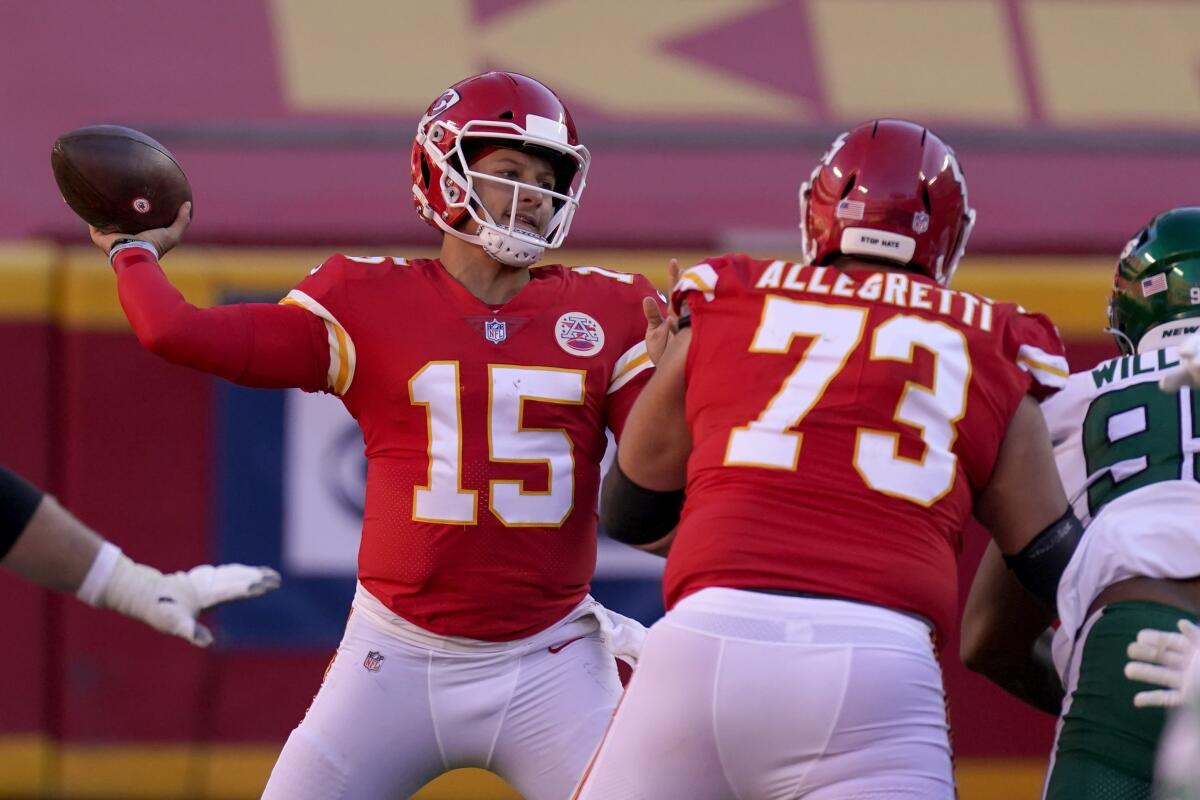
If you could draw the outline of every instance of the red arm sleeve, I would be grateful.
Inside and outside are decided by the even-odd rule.
[[[645,321],[641,305],[641,297],[652,297],[658,305],[661,313],[666,314],[666,309],[660,294],[644,276],[636,275],[634,281],[634,286],[639,298],[627,300],[623,294],[618,302],[622,303],[628,315],[628,335],[624,344],[626,348],[615,365],[607,396],[606,411],[606,424],[619,442],[622,435],[626,419],[635,401],[655,370],[645,346]]]
[[[188,303],[166,277],[154,256],[144,249],[132,248],[119,252],[114,259],[120,302],[141,346],[172,363],[192,367],[246,386],[273,388],[299,388],[309,391],[324,390],[328,384],[329,351],[325,323],[304,309],[293,306],[261,303],[228,305],[202,309]]]

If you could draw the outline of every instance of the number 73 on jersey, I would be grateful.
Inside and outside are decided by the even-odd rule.
[[[852,464],[866,485],[875,491],[930,507],[953,488],[958,460],[952,449],[956,436],[956,424],[964,416],[971,370],[966,339],[962,332],[945,323],[907,314],[897,314],[874,328],[867,357],[872,361],[912,362],[918,346],[934,356],[934,372],[930,387],[907,381],[892,418],[918,429],[925,451],[920,460],[899,456],[899,433],[858,427]],[[768,295],[749,352],[787,355],[796,336],[810,338],[809,344],[786,379],[756,418],[729,433],[724,465],[796,470],[804,435],[796,430],[816,405],[864,338],[868,309],[846,305],[829,305]]]

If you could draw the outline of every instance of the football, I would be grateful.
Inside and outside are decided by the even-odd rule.
[[[58,137],[51,151],[51,164],[56,182],[64,200],[75,213],[91,225],[106,232],[138,233],[146,230],[169,226],[174,220],[181,205],[192,198],[190,185],[180,165],[166,148],[154,139],[136,130],[116,125],[95,125],[77,129]]]

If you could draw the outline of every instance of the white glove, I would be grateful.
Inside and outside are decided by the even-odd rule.
[[[1178,392],[1182,387],[1187,386],[1194,388],[1200,388],[1200,334],[1195,334],[1182,342],[1178,348],[1179,366],[1174,368],[1160,379],[1159,385],[1161,390],[1168,392]]]
[[[1179,633],[1148,629],[1139,631],[1136,641],[1127,646],[1127,654],[1130,660],[1124,668],[1125,676],[1131,680],[1158,685],[1167,688],[1138,692],[1134,697],[1134,705],[1138,707],[1174,707],[1182,704],[1187,690],[1184,683],[1190,683],[1188,676],[1200,639],[1200,629],[1186,619],[1178,622]]]
[[[632,667],[636,666],[648,630],[638,621],[609,610],[597,604],[594,615],[600,626],[601,639],[611,654],[627,663]]]
[[[200,647],[206,647],[214,640],[211,631],[195,619],[199,614],[231,601],[259,596],[279,587],[281,578],[275,570],[265,567],[253,567],[237,564],[196,566],[186,572],[177,572],[165,575],[155,568],[132,561],[112,545],[106,544],[111,550],[96,558],[95,575],[89,574],[77,595],[89,604],[110,609],[144,622],[160,632],[181,637]]]

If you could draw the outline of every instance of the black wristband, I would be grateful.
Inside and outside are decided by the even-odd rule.
[[[684,499],[684,491],[655,491],[639,486],[625,475],[615,461],[604,482],[600,507],[600,527],[611,539],[633,545],[649,544],[662,538],[678,524]]]
[[[4,557],[23,532],[42,501],[43,492],[20,476],[0,465],[0,558]]]
[[[690,327],[692,323],[691,310],[685,298],[680,304],[679,312],[677,318],[677,331]]]
[[[110,265],[115,267],[114,260],[116,255],[125,250],[136,248],[141,249],[153,254],[154,258],[158,259],[160,255],[158,249],[152,243],[134,238],[123,237],[114,241],[110,247],[108,254],[108,258]]]
[[[1083,527],[1069,505],[1066,512],[1042,531],[1017,554],[1004,556],[1005,563],[1025,589],[1050,607],[1055,607],[1059,582],[1083,534]]]
[[[139,243],[142,241],[129,237],[123,237],[112,242],[109,248],[110,255],[117,247],[122,245]]]

